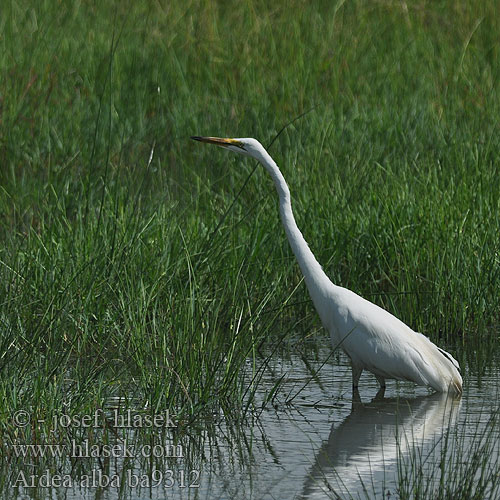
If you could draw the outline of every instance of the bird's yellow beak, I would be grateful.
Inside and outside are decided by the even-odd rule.
[[[202,142],[213,144],[225,147],[230,146],[235,146],[244,149],[243,144],[239,141],[235,139],[228,138],[208,137],[192,136],[191,139],[196,140]]]

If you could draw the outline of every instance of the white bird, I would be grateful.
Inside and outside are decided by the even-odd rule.
[[[289,188],[281,172],[275,162],[261,144],[252,138],[191,137],[195,140],[221,146],[227,149],[256,159],[264,166],[273,179],[279,198],[279,211],[288,240],[302,272],[312,300],[319,315],[323,326],[329,332],[334,349],[340,346],[350,359],[352,367],[353,392],[357,390],[359,379],[364,369],[375,375],[381,387],[385,389],[385,379],[391,379],[411,381],[419,385],[428,386],[439,392],[449,392],[457,394],[462,393],[462,379],[458,362],[447,352],[438,347],[422,334],[414,331],[400,320],[385,310],[347,289],[332,283],[314,256],[297,225],[293,215]]]

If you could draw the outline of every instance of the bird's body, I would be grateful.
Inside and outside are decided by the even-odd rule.
[[[419,385],[429,386],[439,392],[449,391],[459,394],[462,390],[462,378],[460,374],[458,362],[448,353],[439,348],[423,335],[415,331],[387,311],[345,288],[336,285],[331,282],[314,256],[296,224],[292,210],[290,193],[284,178],[275,162],[259,142],[252,138],[232,139],[224,139],[209,137],[194,137],[195,140],[216,144],[231,150],[258,159],[273,178],[279,197],[279,207],[281,219],[292,250],[297,259],[313,302],[325,329],[329,332],[333,346],[342,348],[352,362],[353,388],[357,388],[360,375],[364,369],[374,374],[382,387],[385,387],[385,379],[409,380]]]
[[[330,334],[333,346],[340,345],[351,360],[353,372],[353,385],[357,386],[362,370],[366,370],[374,374],[380,382],[381,386],[385,386],[385,379],[409,380],[420,385],[427,385],[440,392],[447,392],[450,388],[455,392],[461,392],[462,379],[458,370],[458,363],[447,353],[440,349],[421,333],[416,332],[390,313],[347,289],[333,285],[332,290],[326,295],[334,300],[329,300],[331,312],[324,317],[320,314],[323,324]]]

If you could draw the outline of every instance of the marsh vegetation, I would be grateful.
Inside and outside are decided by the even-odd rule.
[[[301,357],[306,367],[318,346],[327,343],[278,219],[273,183],[252,163],[189,143],[189,135],[253,136],[269,147],[290,185],[298,225],[332,280],[379,304],[453,354],[465,369],[464,383],[482,380],[498,362],[500,253],[499,14],[496,2],[317,2],[310,4],[296,0],[271,7],[265,2],[191,2],[4,2],[0,27],[0,371],[1,428],[4,465],[14,442],[38,442],[51,434],[48,425],[58,414],[83,415],[110,408],[110,400],[144,414],[175,410],[181,436],[215,414],[237,421],[252,415],[260,389],[266,393],[257,406],[270,405],[280,393],[281,375],[263,390],[263,378],[272,357],[308,351]],[[28,411],[36,424],[19,429],[11,418],[19,411]],[[69,430],[60,439],[72,439]]]

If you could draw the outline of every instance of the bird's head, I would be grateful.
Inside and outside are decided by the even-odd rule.
[[[250,138],[226,138],[193,136],[192,139],[203,142],[220,146],[237,153],[254,158],[262,162],[263,154],[265,154],[265,150],[261,144],[256,139]]]

